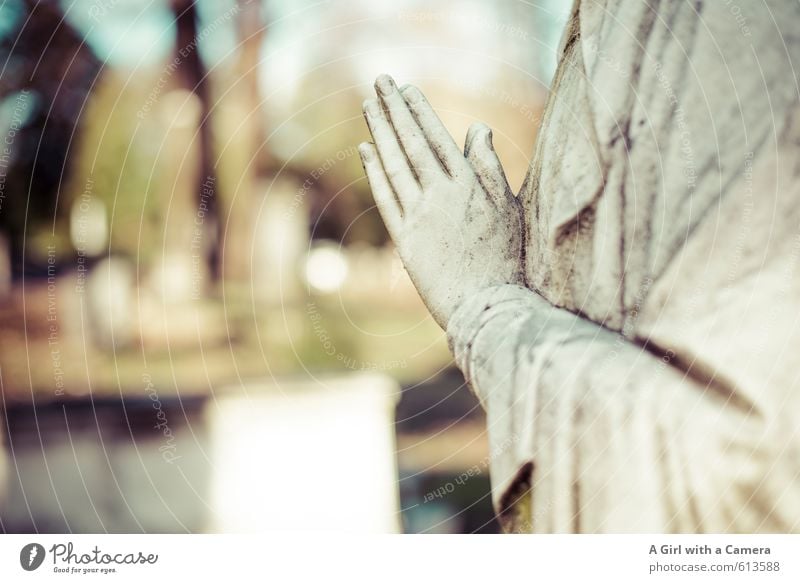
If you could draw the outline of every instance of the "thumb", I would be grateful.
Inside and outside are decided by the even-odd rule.
[[[467,133],[465,148],[465,156],[487,193],[501,203],[506,203],[509,197],[513,197],[500,161],[494,149],[492,142],[492,131],[485,123],[477,122],[471,125]]]

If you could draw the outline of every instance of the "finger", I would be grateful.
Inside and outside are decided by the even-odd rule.
[[[394,130],[420,181],[423,186],[442,176],[443,172],[442,166],[434,153],[423,132],[409,109],[408,105],[391,78],[386,75],[380,75],[375,84],[376,90],[387,112]]]
[[[507,201],[512,194],[501,164],[492,144],[492,130],[485,124],[479,122],[471,125],[468,131],[465,146],[466,159],[472,167],[485,190],[498,201]]]
[[[385,116],[377,100],[369,99],[364,102],[363,108],[366,120],[371,133],[385,173],[402,207],[407,209],[421,194],[421,189],[409,165],[406,157],[394,131]]]
[[[479,122],[475,122],[470,125],[466,135],[464,151],[464,156],[468,159],[471,151],[476,142],[476,138],[481,136],[481,134],[491,130],[485,123]]]
[[[470,170],[463,154],[442,122],[420,90],[412,85],[406,85],[400,90],[418,124],[421,128],[431,147],[438,157],[444,167],[451,176],[455,177]]]
[[[382,165],[375,146],[366,142],[359,145],[359,151],[373,196],[381,216],[393,240],[400,231],[402,216],[401,208],[396,198]]]

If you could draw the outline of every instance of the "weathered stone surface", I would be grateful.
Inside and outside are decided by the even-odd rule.
[[[520,263],[525,278],[515,279],[512,254],[481,245],[481,233],[498,232],[515,246],[516,234],[506,206],[473,220],[468,210],[490,175],[485,159],[498,166],[491,150],[467,158],[481,188],[447,193],[447,216],[460,218],[465,251],[452,252],[449,232],[435,216],[409,230],[395,217],[412,217],[439,198],[439,182],[429,188],[410,181],[423,176],[412,155],[410,169],[402,154],[420,128],[439,159],[453,141],[424,127],[404,129],[388,107],[394,132],[371,127],[378,151],[364,145],[367,172],[378,204],[415,284],[440,324],[446,326],[456,360],[486,407],[491,444],[494,500],[507,529],[538,532],[597,531],[795,531],[800,529],[800,434],[794,416],[800,404],[800,387],[793,359],[800,349],[800,276],[800,184],[796,178],[800,141],[797,68],[800,63],[800,41],[791,25],[800,15],[800,7],[790,2],[741,7],[726,3],[644,3],[632,0],[578,0],[560,46],[560,62],[531,169],[520,194],[525,233]]]

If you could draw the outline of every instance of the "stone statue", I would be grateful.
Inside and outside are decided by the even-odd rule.
[[[387,75],[376,80],[377,99],[365,101],[365,116],[374,141],[359,147],[375,201],[411,277],[436,321],[446,330],[457,363],[486,409],[492,456],[493,500],[505,530],[528,532],[793,532],[800,530],[800,320],[800,80],[799,5],[788,0],[738,6],[729,2],[642,2],[638,0],[577,0],[559,48],[559,63],[530,170],[519,195],[511,194],[486,125],[472,126],[462,154],[418,88],[398,88]]]

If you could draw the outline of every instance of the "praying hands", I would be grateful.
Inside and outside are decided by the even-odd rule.
[[[523,279],[521,252],[523,226],[520,206],[509,188],[503,169],[493,147],[491,130],[485,124],[475,123],[468,131],[464,154],[458,147],[422,93],[414,86],[398,88],[390,76],[382,75],[376,81],[377,99],[367,99],[364,104],[364,114],[374,142],[361,144],[359,150],[377,206],[410,276],[435,320],[444,328],[458,305],[466,298],[483,288],[508,283],[522,284]]]

